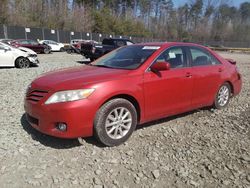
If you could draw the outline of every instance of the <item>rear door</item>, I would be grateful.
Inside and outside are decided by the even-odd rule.
[[[223,66],[210,52],[205,49],[198,47],[189,47],[189,52],[192,69],[192,73],[194,80],[194,90],[192,98],[192,105],[194,108],[201,107],[209,105],[212,105],[213,102],[218,89],[221,83],[221,75],[224,70],[223,71]]]
[[[190,73],[191,69],[188,65],[187,60],[186,47],[172,47],[164,51],[154,62],[161,61],[170,63],[170,70],[155,73],[149,70],[145,72],[144,79],[144,86],[145,108],[145,120],[151,120],[159,118],[170,115],[176,114],[187,111],[190,109],[193,85],[193,78]]]

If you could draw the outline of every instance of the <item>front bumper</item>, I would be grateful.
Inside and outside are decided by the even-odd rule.
[[[27,57],[31,63],[35,64],[39,64],[40,63],[37,57]]]
[[[54,104],[46,105],[40,102],[36,104],[28,100],[25,100],[24,108],[26,113],[26,118],[33,128],[45,134],[57,137],[65,138],[69,138],[88,137],[93,135],[93,124],[95,113],[92,106],[90,101],[86,100],[81,100],[72,102],[58,103]],[[67,123],[67,131],[61,131],[57,129],[57,123]]]

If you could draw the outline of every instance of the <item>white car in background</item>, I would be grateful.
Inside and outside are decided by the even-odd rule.
[[[65,51],[64,44],[63,43],[59,43],[51,40],[40,40],[39,43],[41,44],[45,44],[51,47],[51,51]]]
[[[37,53],[30,49],[22,47],[17,48],[4,43],[0,42],[0,67],[8,67],[27,68],[31,66],[31,65],[35,65],[39,64],[39,59],[38,61]]]

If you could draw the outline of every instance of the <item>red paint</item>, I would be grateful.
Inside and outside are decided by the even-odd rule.
[[[162,46],[141,66],[135,70],[129,70],[113,69],[90,66],[86,66],[61,70],[52,72],[45,74],[33,81],[28,93],[38,90],[46,91],[49,93],[43,93],[43,98],[37,102],[32,102],[26,98],[25,103],[25,112],[39,121],[38,125],[32,124],[33,127],[46,134],[58,137],[69,138],[93,136],[93,123],[97,110],[108,100],[119,95],[124,95],[132,97],[136,100],[139,105],[140,111],[140,123],[141,123],[192,110],[198,108],[212,105],[216,94],[220,86],[225,82],[229,82],[233,88],[233,95],[240,94],[242,81],[235,65],[224,59],[214,52],[205,47],[194,44],[182,43],[151,43],[147,44],[139,44],[137,45],[158,46]],[[152,63],[161,52],[172,46],[195,46],[207,51],[213,55],[221,64],[217,65],[194,67],[189,66],[184,68],[174,69],[159,65],[159,69],[166,70],[158,73],[148,70]],[[95,88],[95,91],[86,99],[72,102],[68,102],[45,105],[45,101],[54,93],[58,91],[67,90],[82,89],[83,88]],[[60,132],[55,127],[55,122],[60,122],[67,123],[68,127],[67,132]]]
[[[26,44],[21,43],[24,41],[28,41],[30,40],[22,39],[18,39],[20,40],[15,40],[11,42],[11,45],[17,47],[25,47],[30,49],[36,52],[37,53],[43,53],[45,48],[46,48],[46,46],[42,44],[40,44],[36,42],[38,44],[33,43],[35,44],[31,44],[25,43]]]

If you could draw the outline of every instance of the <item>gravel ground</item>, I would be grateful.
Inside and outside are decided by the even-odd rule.
[[[13,68],[9,69],[0,69],[0,94],[1,98],[0,113],[0,183],[1,187],[83,187],[107,188],[112,187],[198,187],[250,187],[250,134],[249,130],[250,118],[250,55],[222,53],[222,56],[236,59],[244,80],[244,86],[241,95],[233,99],[228,107],[221,111],[210,109],[204,109],[150,123],[139,127],[128,141],[119,147],[107,148],[102,147],[92,138],[86,139],[85,145],[79,145],[77,140],[65,140],[43,135],[30,127],[23,116],[23,100],[26,87],[32,80],[42,73],[59,68],[74,66],[84,66],[79,62],[83,58],[79,55],[71,55],[64,53],[56,53],[48,55],[38,55],[41,62],[39,67],[22,70]]]

